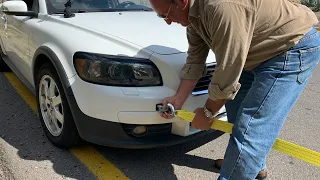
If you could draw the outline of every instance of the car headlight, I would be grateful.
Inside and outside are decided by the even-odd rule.
[[[158,86],[162,85],[162,81],[160,73],[157,67],[150,60],[120,56],[114,56],[98,54],[82,52],[76,52],[74,55],[74,64],[77,72],[80,77],[85,81],[98,84],[114,86],[132,86],[136,87],[147,86]]]

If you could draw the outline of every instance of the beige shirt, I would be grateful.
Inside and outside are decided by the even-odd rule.
[[[317,17],[310,9],[300,5],[291,3],[287,0],[190,0],[189,15],[189,19],[191,23],[187,28],[187,38],[189,43],[188,56],[181,73],[182,79],[199,79],[206,71],[205,63],[210,49],[214,52],[217,61],[217,65],[208,89],[209,93],[209,98],[213,100],[222,99],[234,99],[240,87],[239,79],[243,69],[248,70],[252,70],[261,63],[287,50],[296,44],[303,35],[310,30],[312,26],[318,23]]]

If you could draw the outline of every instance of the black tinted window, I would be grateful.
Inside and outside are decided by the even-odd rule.
[[[125,0],[72,0],[71,10],[72,12],[83,11],[91,12],[100,11],[122,11],[141,10],[152,10],[148,0],[133,0],[129,1]],[[48,13],[55,13],[59,12],[61,13],[64,11],[67,0],[47,0],[47,3]]]

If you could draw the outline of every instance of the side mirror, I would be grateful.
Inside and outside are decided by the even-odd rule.
[[[23,16],[38,17],[38,13],[32,11],[28,11],[28,10],[27,6],[25,2],[21,0],[15,0],[13,1],[7,1],[3,2],[2,7],[4,13],[8,15]]]

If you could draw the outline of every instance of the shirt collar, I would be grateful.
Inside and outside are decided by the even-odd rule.
[[[199,0],[189,0],[189,16],[198,17],[199,15]]]

